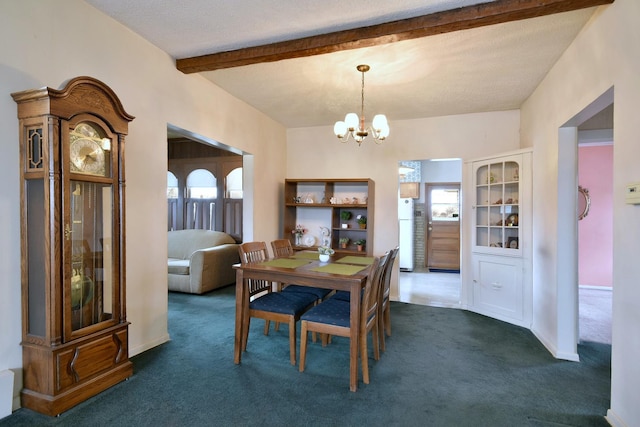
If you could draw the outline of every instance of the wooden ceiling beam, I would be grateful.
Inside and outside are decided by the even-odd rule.
[[[331,53],[344,50],[357,49],[439,34],[543,16],[613,3],[615,0],[497,0],[479,4],[381,24],[359,28],[235,50],[176,60],[177,69],[187,74],[282,60]]]

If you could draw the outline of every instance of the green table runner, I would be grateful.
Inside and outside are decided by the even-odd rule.
[[[262,265],[285,268],[296,268],[311,262],[311,260],[302,259],[283,258],[279,258],[260,263]]]
[[[304,251],[299,251],[294,254],[294,257],[297,258],[314,260],[318,260],[319,258],[319,254],[318,252]]]
[[[354,264],[366,265],[370,265],[373,263],[374,259],[373,257],[368,257],[350,256],[346,256],[335,262],[339,263]]]
[[[354,265],[348,265],[335,263],[331,263],[326,265],[318,267],[311,269],[314,271],[326,273],[346,275],[353,275],[366,268],[366,266]]]

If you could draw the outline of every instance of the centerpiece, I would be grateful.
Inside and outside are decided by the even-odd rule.
[[[336,252],[333,249],[327,246],[321,246],[319,247],[318,248],[319,256],[319,260],[322,262],[328,262],[331,255],[332,255]]]

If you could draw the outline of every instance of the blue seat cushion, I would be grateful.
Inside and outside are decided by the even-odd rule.
[[[350,301],[350,292],[346,291],[338,291],[331,297],[338,300],[347,301],[347,302]]]
[[[301,316],[301,320],[305,320],[315,322],[346,327],[350,327],[350,302],[332,298],[331,298],[312,308]]]
[[[287,293],[281,292],[273,292],[262,296],[250,302],[250,309],[297,316],[316,301],[316,297],[312,294],[291,292]]]
[[[338,291],[330,298],[349,302],[350,300],[350,292],[346,291]],[[360,294],[361,300],[364,295],[364,289],[362,289]]]
[[[283,290],[283,292],[299,292],[312,294],[316,296],[316,299],[323,299],[332,291],[329,289],[319,288],[315,287],[311,287],[296,285],[287,285]]]

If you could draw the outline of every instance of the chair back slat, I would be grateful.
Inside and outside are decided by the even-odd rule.
[[[267,246],[265,242],[247,242],[240,244],[238,248],[241,261],[243,264],[247,263],[267,261],[268,257]],[[260,293],[272,291],[272,284],[270,281],[251,279],[245,280],[250,297]]]
[[[399,251],[399,247],[396,247],[390,251],[389,258],[386,265],[384,273],[383,282],[383,286],[381,291],[380,300],[385,301],[389,299],[391,278],[393,270],[394,263]]]
[[[293,256],[294,255],[294,251],[290,241],[287,239],[278,239],[271,242],[271,245],[274,257],[277,258]]]
[[[386,264],[389,258],[389,251],[375,260],[371,267],[371,272],[368,277],[362,301],[362,312],[361,325],[366,325],[371,319],[375,319],[375,315],[377,314],[378,298],[382,283],[383,275]]]

